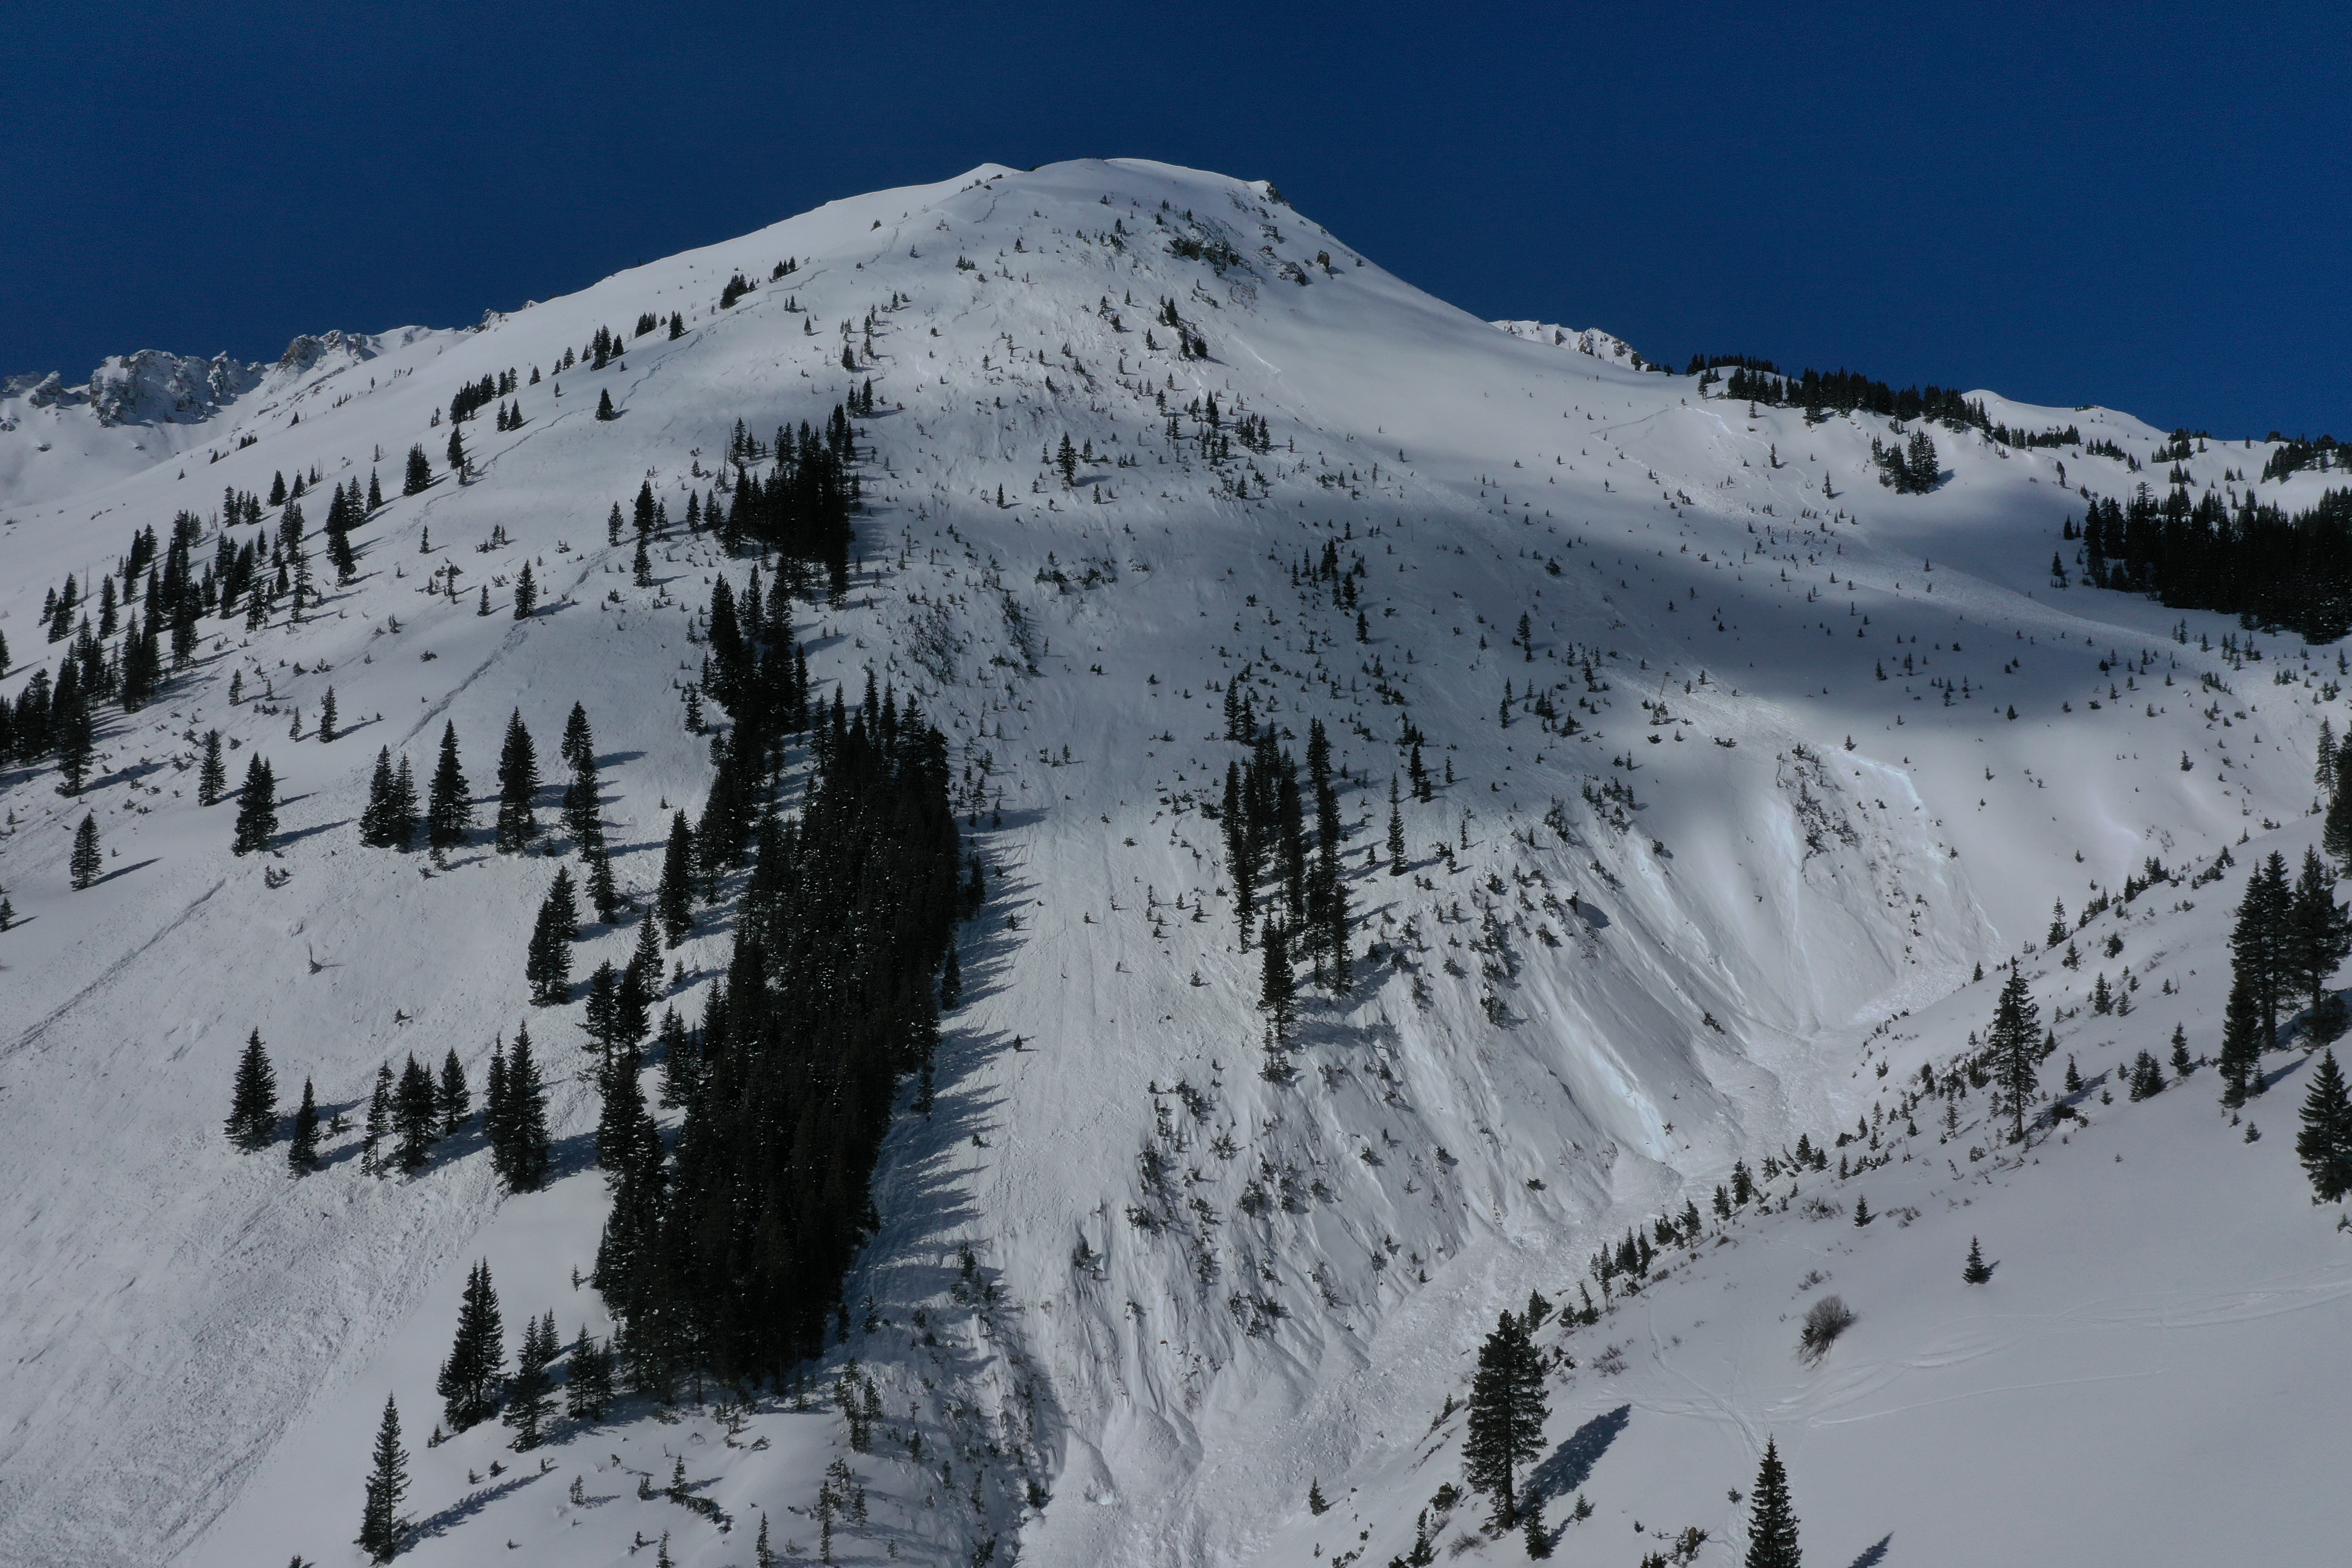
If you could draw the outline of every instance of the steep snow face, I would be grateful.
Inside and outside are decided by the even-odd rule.
[[[1870,1114],[1887,1020],[1934,1005],[1981,1011],[1969,974],[2040,945],[2053,901],[2213,854],[2308,804],[2312,739],[2341,700],[2317,654],[2143,600],[2058,585],[2047,564],[2080,489],[2127,493],[2126,461],[1937,428],[1937,487],[1899,497],[1874,480],[1887,422],[1729,404],[1600,334],[1486,323],[1402,284],[1258,184],[1138,160],[1003,170],[856,197],[456,332],[410,332],[295,354],[204,426],[89,428],[203,431],[220,461],[89,470],[81,489],[0,474],[0,626],[28,680],[44,589],[108,568],[134,530],[298,474],[393,495],[355,533],[361,570],[300,624],[206,620],[196,660],[142,713],[109,716],[85,798],[60,798],[53,769],[6,775],[10,989],[0,999],[0,1160],[16,1203],[1,1231],[1,1559],[226,1563],[343,1552],[384,1394],[408,1420],[419,1562],[618,1562],[667,1531],[679,1563],[740,1563],[759,1514],[809,1556],[824,1468],[846,1461],[866,1500],[835,1548],[864,1559],[1160,1563],[1291,1560],[1305,1489],[1396,1486],[1497,1310],[1563,1289],[1601,1239],[1710,1194],[1736,1161]],[[877,1183],[879,1229],[845,1290],[845,1336],[807,1403],[621,1415],[495,1478],[499,1427],[429,1448],[434,1377],[467,1268],[488,1257],[509,1311],[605,1328],[584,1273],[604,1210],[578,1009],[525,1006],[521,939],[553,868],[478,847],[442,868],[358,847],[354,825],[378,746],[425,770],[453,723],[478,792],[510,711],[551,744],[575,700],[595,723],[620,880],[647,894],[672,808],[699,806],[709,752],[681,721],[712,579],[751,570],[683,528],[688,503],[725,481],[730,437],[815,424],[866,384],[856,570],[844,599],[793,610],[819,689],[886,681],[943,728],[992,898],[960,947],[966,1002],[946,1018],[938,1106],[899,1118]],[[258,1027],[289,1104],[307,1076],[330,1111],[360,1108],[381,1060],[456,1051],[478,1083],[494,1041],[525,1024],[559,1070],[559,1177],[546,1193],[499,1201],[473,1132],[413,1181],[360,1177],[349,1132],[305,1182],[219,1134],[236,1049]],[[1217,807],[1240,699],[1298,755],[1321,721],[1339,775],[1354,973],[1307,994],[1295,1040],[1270,1054]],[[231,858],[226,807],[197,807],[190,768],[207,730],[276,768],[285,805],[272,854]],[[453,393],[512,370],[520,426],[466,423],[467,480],[445,471]],[[693,1017],[729,958],[723,910],[679,949],[671,1002]],[[2121,416],[2002,405],[2003,422],[2151,449],[2158,434]],[[641,587],[604,520],[648,484],[669,518]],[[832,1394],[852,1357],[883,1414],[866,1452],[849,1452]],[[1735,1373],[1717,1386],[1745,1446],[1780,1408]],[[68,892],[70,828],[100,822],[109,875]],[[1419,748],[1428,798],[1402,790],[1402,864],[1388,849],[1389,793]],[[574,973],[630,951],[629,922],[584,933]],[[731,1531],[661,1495],[676,1457]],[[2208,1028],[2222,984],[2209,962],[2181,993]],[[2189,462],[2200,486],[2264,457],[2235,448]],[[412,444],[436,482],[397,496]],[[601,370],[581,357],[601,328],[625,345]],[[315,719],[332,688],[345,730],[321,743]],[[542,607],[508,614],[526,560]],[[2118,1462],[2117,1489],[2171,1484]]]

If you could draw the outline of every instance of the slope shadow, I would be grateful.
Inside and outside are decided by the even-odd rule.
[[[1630,1423],[1630,1404],[1622,1405],[1587,1421],[1529,1474],[1527,1485],[1530,1499],[1563,1495],[1580,1488],[1589,1479],[1597,1463]]]

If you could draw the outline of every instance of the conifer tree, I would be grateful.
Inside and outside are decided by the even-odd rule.
[[[2301,1112],[2301,1125],[2296,1142],[2296,1153],[2312,1184],[2316,1202],[2339,1202],[2352,1190],[2352,1097],[2347,1097],[2347,1082],[2331,1050],[2325,1051],[2315,1070]]]
[[[2339,762],[2335,777],[2335,787],[2325,816],[2321,844],[2326,852],[2341,866],[2352,864],[2352,780],[2347,779]],[[2347,734],[2347,741],[2352,741],[2352,734]]]
[[[2352,950],[2352,920],[2332,897],[2335,878],[2314,849],[2306,847],[2299,876],[2289,900],[2285,963],[2307,1000],[2315,1026],[2320,1023],[2326,983]]]
[[[634,1043],[622,1043],[609,1053],[600,1072],[603,1108],[596,1136],[597,1159],[611,1181],[645,1163],[657,1163],[662,1156],[662,1141],[644,1100],[640,1081],[643,1061]]]
[[[204,758],[200,766],[197,793],[200,805],[207,807],[215,804],[223,797],[226,790],[226,772],[223,759],[220,732],[216,729],[206,731]]]
[[[490,1117],[488,1130],[492,1147],[494,1165],[514,1194],[534,1190],[543,1183],[551,1157],[546,1118],[546,1091],[530,1052],[528,1030],[520,1027],[513,1051],[502,1060],[494,1056]]]
[[[1752,1492],[1748,1548],[1743,1568],[1802,1568],[1797,1519],[1794,1515],[1784,1467],[1778,1456],[1776,1443],[1769,1437]]]
[[[401,1170],[413,1173],[423,1168],[429,1161],[431,1150],[439,1134],[440,1121],[436,1089],[431,1074],[411,1053],[400,1077],[394,1097],[394,1113],[398,1140],[397,1160]]]
[[[331,686],[325,692],[321,705],[318,729],[319,739],[322,743],[331,742],[335,737],[337,712],[334,690]]]
[[[2231,937],[2233,986],[2243,984],[2262,1019],[2261,1050],[2277,1048],[2277,1016],[2291,982],[2292,893],[2283,856],[2274,851],[2251,874]]]
[[[593,766],[593,731],[583,704],[576,700],[566,720],[559,748],[560,760],[576,771],[580,768],[584,757]]]
[[[289,1169],[297,1177],[314,1173],[322,1166],[317,1147],[319,1119],[311,1080],[306,1076],[300,1103],[294,1116],[288,1156]]]
[[[519,621],[530,618],[535,611],[537,587],[530,563],[526,560],[518,574],[513,594],[512,618]]]
[[[616,418],[617,415],[609,394],[609,387],[600,392],[600,402],[594,416],[601,421],[609,421]]]
[[[445,1418],[454,1432],[462,1432],[498,1414],[503,1394],[505,1356],[501,1314],[487,1259],[481,1259],[468,1274],[451,1351],[440,1369],[436,1389],[444,1400]]]
[[[575,1419],[592,1422],[601,1419],[613,1395],[610,1349],[591,1339],[583,1324],[571,1349],[567,1382],[567,1414]]]
[[[1400,797],[1397,779],[1392,773],[1391,790],[1391,811],[1387,832],[1387,847],[1390,857],[1390,875],[1403,876],[1407,871],[1404,831],[1401,813]]]
[[[275,1077],[257,1027],[252,1031],[241,1055],[234,1082],[231,1111],[225,1125],[228,1138],[239,1148],[249,1152],[263,1149],[274,1139],[278,1121]]]
[[[454,472],[462,472],[467,465],[467,458],[462,437],[462,424],[453,423],[446,450],[446,460],[448,468]]]
[[[2041,1042],[2037,1028],[2040,1011],[2028,991],[2021,971],[2014,964],[1997,1002],[1994,1020],[1987,1035],[1987,1054],[1997,1082],[2013,1118],[2012,1142],[2022,1140],[2026,1108],[2037,1090]]]
[[[551,1310],[541,1319],[526,1322],[514,1376],[509,1386],[506,1422],[517,1434],[511,1446],[518,1451],[527,1451],[540,1445],[544,1426],[553,1413],[552,1383],[548,1368],[561,1352]]]
[[[377,472],[372,468],[370,475],[366,501],[366,510],[371,513],[380,509],[383,503]]]
[[[362,1520],[357,1542],[375,1563],[388,1563],[398,1552],[407,1523],[398,1511],[407,1491],[406,1452],[401,1446],[401,1427],[394,1398],[388,1394],[373,1449],[372,1469],[365,1481]]]
[[[413,445],[406,459],[403,492],[404,496],[415,496],[428,488],[432,481],[429,462],[421,444]]]
[[[579,922],[573,886],[568,868],[560,866],[537,917],[526,956],[526,978],[531,985],[534,1005],[558,1005],[568,1000],[572,944],[577,938]]]
[[[654,582],[646,538],[642,533],[636,541],[633,558],[632,575],[633,584],[639,587],[653,587]]]
[[[274,776],[266,759],[257,755],[249,763],[248,771],[238,795],[233,852],[241,855],[266,849],[278,823]]]
[[[496,821],[495,844],[499,853],[518,853],[538,831],[531,805],[540,785],[533,743],[517,709],[512,712],[504,738],[498,770],[500,794]]]
[[[1270,918],[1264,924],[1260,935],[1263,965],[1259,1005],[1266,1016],[1273,1041],[1278,1046],[1288,1041],[1295,1013],[1296,990],[1285,927]]]
[[[656,907],[671,949],[678,947],[692,928],[692,876],[695,858],[693,835],[682,808],[675,813],[659,881]]]
[[[625,909],[613,874],[611,858],[600,843],[589,857],[586,882],[588,895],[600,922],[610,924],[617,922]]]
[[[393,1131],[394,1079],[387,1060],[380,1064],[364,1121],[361,1165],[363,1173],[380,1175],[384,1172],[384,1142]]]
[[[1541,1359],[1520,1320],[1506,1311],[1481,1348],[1469,1401],[1464,1455],[1465,1479],[1472,1489],[1496,1499],[1496,1523],[1506,1531],[1517,1523],[1515,1476],[1517,1465],[1539,1454],[1547,1410]]]
[[[436,852],[461,846],[473,822],[467,783],[460,766],[457,743],[453,722],[447,722],[440,743],[439,758],[430,787],[426,821],[428,845]]]
[[[389,847],[392,842],[391,816],[394,804],[395,777],[387,747],[380,747],[371,777],[368,800],[360,818],[360,841],[363,846],[376,847]]]
[[[467,1119],[470,1110],[470,1094],[463,1066],[451,1047],[446,1054],[436,1091],[436,1108],[442,1138],[454,1135]]]
[[[94,723],[89,696],[79,688],[68,698],[60,680],[57,695],[53,697],[51,724],[57,737],[56,749],[61,781],[59,792],[72,797],[80,794],[95,752]]]
[[[1964,1284],[1975,1285],[1989,1281],[1991,1277],[1991,1271],[1982,1258],[1978,1238],[1972,1236],[1970,1247],[1963,1272]]]
[[[74,890],[83,890],[92,886],[99,878],[102,866],[100,838],[92,813],[86,813],[83,821],[77,827],[68,863],[69,884]]]
[[[2263,1022],[2251,985],[2234,976],[2226,999],[2221,1047],[2215,1063],[2223,1086],[2221,1103],[2233,1109],[2242,1105],[2260,1073],[2259,1059],[2263,1048]]]

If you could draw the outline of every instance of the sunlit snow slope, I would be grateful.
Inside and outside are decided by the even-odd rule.
[[[1127,159],[963,177],[841,202],[481,325],[344,342],[341,358],[279,369],[201,420],[112,426],[67,489],[1,445],[0,616],[10,696],[61,651],[42,639],[42,597],[113,566],[134,528],[205,517],[208,559],[223,490],[374,470],[392,499],[354,534],[361,567],[304,625],[207,620],[196,666],[100,733],[100,760],[80,800],[48,768],[5,774],[0,881],[22,923],[0,938],[0,1563],[355,1563],[361,1479],[385,1394],[407,1422],[417,1562],[747,1563],[763,1511],[778,1553],[813,1560],[817,1488],[837,1458],[865,1489],[836,1560],[1150,1564],[1378,1563],[1409,1547],[1459,1425],[1432,1426],[1496,1315],[1538,1289],[1562,1300],[1629,1223],[1706,1205],[1735,1162],[1892,1110],[1905,1078],[1983,1026],[1992,984],[1970,974],[2022,955],[2053,1005],[2085,983],[2041,951],[2054,899],[2073,911],[2151,858],[2301,852],[2335,651],[2262,635],[2252,661],[2219,647],[2234,624],[2062,586],[2048,569],[2081,490],[2127,494],[2124,462],[1933,426],[1941,481],[1899,497],[1876,482],[1869,417],[1728,403],[1597,331],[1491,325],[1418,291],[1253,183]],[[708,742],[687,731],[684,689],[714,574],[749,574],[682,525],[740,422],[762,441],[871,382],[856,569],[843,602],[795,608],[820,690],[870,673],[949,734],[971,843],[994,879],[962,945],[936,1106],[900,1115],[877,1187],[880,1219],[804,1409],[785,1397],[672,1412],[625,1405],[527,1458],[493,1424],[428,1448],[436,1371],[467,1268],[487,1258],[514,1334],[526,1312],[607,1327],[584,1273],[605,1203],[578,1008],[530,1009],[521,980],[530,918],[554,868],[480,844],[437,870],[357,843],[356,819],[379,746],[422,774],[454,721],[478,795],[512,710],[547,758],[575,700],[594,724],[624,885],[642,897],[675,807],[699,805]],[[1833,1399],[1788,1356],[1808,1238],[1792,1207],[1575,1335],[1549,1435],[1609,1508],[1706,1527],[1701,1563],[1735,1561],[1738,1509],[1768,1430],[1790,1456],[1802,1515],[1829,1562],[2032,1560],[2061,1519],[2173,1521],[2198,1491],[2242,1542],[2279,1510],[2262,1501],[2316,1441],[2303,1415],[2190,1450],[2165,1423],[2225,1419],[2213,1407],[2341,1373],[2342,1243],[2284,1168],[2284,1107],[2260,1160],[2210,1157],[2223,1205],[2138,1186],[2094,1161],[2124,1151],[2076,1133],[2063,1157],[1982,1168],[1922,1110],[1909,1183],[1868,1194],[1927,1216],[1858,1234],[1877,1260],[1825,1264],[1868,1314],[1854,1332],[1882,1374]],[[1309,722],[1327,725],[1347,785],[1348,889],[1358,921],[1352,985],[1307,996],[1290,1072],[1271,1078],[1244,947],[1210,818],[1240,747],[1224,737],[1229,682],[1303,759]],[[456,1048],[478,1089],[494,1040],[527,1024],[558,1072],[558,1181],[500,1199],[477,1132],[414,1179],[375,1180],[332,1139],[329,1170],[302,1182],[222,1137],[231,1069],[258,1027],[289,1107],[311,1077],[323,1109],[362,1110],[378,1064]],[[2175,1259],[2240,1259],[2334,1327],[2232,1348],[2217,1381],[2189,1339],[2075,1373],[2038,1325],[2247,1321],[2239,1298],[2168,1305]],[[2128,1023],[2213,1048],[2241,869],[2196,896]],[[269,757],[286,800],[275,848],[235,858],[226,805],[200,808],[192,765],[204,731]],[[1955,1321],[1924,1293],[1955,1291],[1969,1197],[2033,1217],[1998,1279],[2014,1307]],[[451,394],[487,374],[519,372],[522,426],[465,426],[476,470],[460,485],[441,460]],[[2138,420],[1981,396],[2018,428],[2073,426],[2143,457],[2164,437]],[[2200,1079],[2132,1152],[2235,1152]],[[672,524],[634,586],[604,518],[649,479]],[[678,952],[689,1016],[728,961],[723,910]],[[1404,798],[1405,874],[1385,849],[1390,785],[1417,733],[1433,798]],[[884,1421],[859,1454],[833,1407],[854,1357]],[[2109,1311],[2050,1291],[2107,1231]],[[71,829],[94,812],[105,876],[67,886]],[[587,928],[573,973],[631,950],[635,921]],[[2210,1561],[2190,1536],[2147,1524],[2139,1562]],[[2200,486],[2261,469],[2260,444],[2188,465]],[[633,345],[602,371],[555,366],[609,327]],[[1621,1385],[1588,1363],[1608,1342],[1649,1348]],[[1981,1506],[1896,1511],[1876,1501],[1927,1486]],[[676,1458],[719,1521],[661,1496]],[[2034,1447],[2100,1448],[2094,1485]],[[436,483],[400,499],[413,443],[432,456]],[[21,428],[87,410],[1,404]],[[2000,1446],[1998,1501],[1967,1479]],[[526,558],[540,611],[508,613]],[[331,687],[342,732],[321,743],[317,711]],[[2047,1217],[2063,1205],[2100,1223],[2073,1236]],[[2261,488],[2308,506],[2321,479]]]

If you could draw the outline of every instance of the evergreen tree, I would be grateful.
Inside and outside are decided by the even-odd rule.
[[[535,611],[537,587],[530,563],[526,560],[518,574],[513,595],[512,618],[519,621],[530,618]]]
[[[2273,851],[2251,875],[2231,938],[2233,986],[2243,984],[2262,1019],[2261,1050],[2276,1049],[2278,1015],[2292,982],[2291,961],[2292,892],[2283,855]]]
[[[232,852],[242,855],[265,849],[278,825],[274,776],[266,759],[257,755],[249,763],[248,771],[238,795]]]
[[[1465,1479],[1474,1489],[1496,1499],[1496,1521],[1499,1528],[1510,1529],[1517,1522],[1515,1468],[1540,1453],[1544,1421],[1548,1415],[1541,1359],[1520,1320],[1506,1311],[1481,1348],[1469,1401],[1464,1455]]]
[[[567,718],[559,748],[560,760],[578,772],[584,764],[593,771],[593,731],[583,704],[576,700]]]
[[[517,1362],[517,1370],[508,1390],[507,1424],[517,1430],[512,1447],[525,1452],[540,1445],[543,1426],[553,1414],[552,1382],[548,1368],[562,1351],[551,1310],[535,1321],[527,1321]]]
[[[594,416],[601,421],[608,421],[617,418],[617,414],[609,394],[609,387],[600,392],[600,402]]]
[[[588,858],[587,892],[599,921],[607,924],[616,923],[625,909],[613,872],[610,856],[600,844]]]
[[[412,846],[418,826],[419,805],[416,789],[408,761],[404,753],[394,770],[390,805],[385,819],[386,847],[404,852]]]
[[[463,472],[467,461],[467,455],[463,443],[461,424],[453,423],[446,454],[447,466],[454,472]]]
[[[2289,901],[2285,964],[2308,1001],[2315,1026],[2318,1024],[2327,981],[2352,951],[2352,919],[2331,897],[2335,878],[2314,849],[2307,848]]]
[[[503,1397],[505,1356],[501,1314],[486,1258],[471,1269],[464,1292],[451,1352],[440,1369],[436,1387],[445,1403],[445,1418],[453,1431],[462,1432],[497,1415]]]
[[[2153,1055],[2143,1048],[2137,1052],[2128,1076],[2128,1098],[2135,1102],[2149,1098],[2162,1090],[2164,1084],[2160,1068]]]
[[[52,702],[51,726],[57,736],[56,748],[61,780],[60,792],[69,796],[78,796],[83,788],[95,752],[94,722],[88,696],[78,686],[69,698],[61,680]]]
[[[2352,865],[2352,780],[2347,780],[2340,763],[2336,773],[2335,785],[2325,816],[2321,844],[2326,852],[2341,865]]]
[[[568,1000],[572,944],[577,937],[579,921],[573,887],[568,868],[560,867],[540,910],[527,951],[525,977],[531,986],[533,1005],[560,1005]]]
[[[1269,918],[1261,929],[1262,969],[1260,1008],[1266,1016],[1273,1041],[1278,1046],[1288,1041],[1295,1015],[1296,988],[1285,927]]]
[[[431,784],[426,821],[428,845],[436,852],[461,846],[473,822],[467,783],[459,764],[458,748],[453,722],[446,723],[436,766]]]
[[[383,503],[378,476],[375,470],[371,468],[366,501],[366,510],[371,513],[380,509]]]
[[[2217,1059],[2218,1073],[2224,1086],[2221,1102],[2232,1109],[2242,1105],[2260,1073],[2259,1059],[2263,1048],[2263,1021],[2252,987],[2242,980],[2233,977],[2226,1000],[2221,1047]]]
[[[504,737],[498,770],[500,794],[496,821],[495,845],[499,853],[518,853],[538,831],[531,805],[540,786],[534,745],[517,709],[511,714]]]
[[[441,1137],[451,1136],[463,1125],[470,1111],[470,1095],[463,1067],[452,1047],[447,1051],[441,1069],[436,1101]]]
[[[278,1121],[275,1076],[257,1028],[253,1030],[243,1051],[235,1076],[231,1110],[225,1128],[231,1142],[249,1153],[264,1148],[274,1139]]]
[[[331,742],[335,737],[337,711],[333,687],[326,689],[321,704],[318,730],[319,739],[322,743]]]
[[[1794,1515],[1784,1467],[1778,1456],[1776,1443],[1769,1437],[1752,1492],[1748,1548],[1743,1568],[1802,1568],[1798,1532],[1799,1519]]]
[[[396,780],[387,747],[380,747],[371,777],[368,800],[360,818],[360,842],[366,847],[390,847],[393,842],[392,815],[394,809]]]
[[[2013,1119],[2012,1141],[2022,1141],[2025,1110],[2038,1089],[2038,1067],[2042,1052],[2038,1031],[2039,1011],[2018,968],[2013,964],[1996,1005],[1995,1017],[1987,1036],[1987,1053],[1993,1074]]]
[[[1542,1521],[1540,1498],[1531,1496],[1525,1504],[1524,1546],[1529,1557],[1536,1560],[1549,1559],[1553,1550],[1551,1535]]]
[[[504,1177],[511,1193],[533,1191],[544,1182],[551,1154],[546,1118],[546,1091],[530,1052],[527,1029],[519,1028],[516,1044],[499,1073],[499,1060],[494,1057],[493,1110],[488,1131],[492,1146],[494,1167]]]
[[[669,948],[676,949],[692,929],[692,876],[695,858],[693,835],[682,808],[675,813],[656,894],[656,910],[664,927]]]
[[[567,1414],[575,1419],[592,1422],[601,1419],[612,1397],[612,1370],[609,1348],[591,1339],[583,1324],[570,1352],[567,1384]]]
[[[2192,1063],[2188,1048],[2184,1028],[2177,1023],[2171,1037],[2170,1061],[2177,1078],[2186,1079],[2191,1069]]]
[[[300,1103],[294,1117],[288,1157],[290,1171],[298,1177],[317,1172],[322,1165],[317,1148],[319,1119],[311,1080],[306,1077]]]
[[[381,1175],[384,1169],[384,1142],[393,1131],[394,1080],[388,1061],[381,1062],[365,1118],[362,1151],[362,1170],[363,1173]]]
[[[76,830],[68,864],[69,882],[74,890],[87,889],[96,882],[102,868],[100,837],[92,813],[87,813]]]
[[[636,542],[633,560],[633,584],[641,587],[652,587],[654,583],[646,538],[641,534]]]
[[[432,481],[429,463],[422,446],[414,444],[406,458],[403,492],[404,496],[415,496],[428,488]]]
[[[2348,1097],[2346,1081],[2331,1049],[2323,1053],[2303,1107],[2296,1145],[2297,1155],[2311,1181],[2316,1202],[2338,1202],[2352,1191],[2352,1097]]]
[[[397,1160],[401,1170],[413,1173],[427,1164],[432,1148],[438,1136],[440,1122],[436,1089],[431,1073],[412,1055],[408,1056],[395,1091],[394,1108],[394,1124],[398,1138]]]
[[[646,1163],[658,1163],[662,1157],[662,1140],[646,1105],[640,1083],[642,1059],[634,1043],[626,1043],[612,1050],[599,1074],[604,1105],[596,1135],[598,1161],[613,1182],[625,1173]]]
[[[1982,1258],[1978,1238],[1972,1236],[1970,1247],[1963,1272],[1964,1284],[1975,1285],[1989,1281],[1991,1277],[1991,1271]]]
[[[408,1524],[399,1512],[407,1489],[406,1452],[401,1446],[401,1427],[395,1402],[389,1394],[373,1448],[372,1468],[365,1483],[362,1520],[357,1542],[375,1563],[388,1563],[397,1552]]]
[[[1394,877],[1406,875],[1407,860],[1403,825],[1402,820],[1399,791],[1397,778],[1392,774],[1391,791],[1391,811],[1387,831],[1387,847],[1390,857],[1390,874]]]
[[[198,793],[199,805],[208,807],[217,803],[226,793],[226,772],[223,759],[220,732],[216,729],[206,731],[204,757],[199,770]]]

